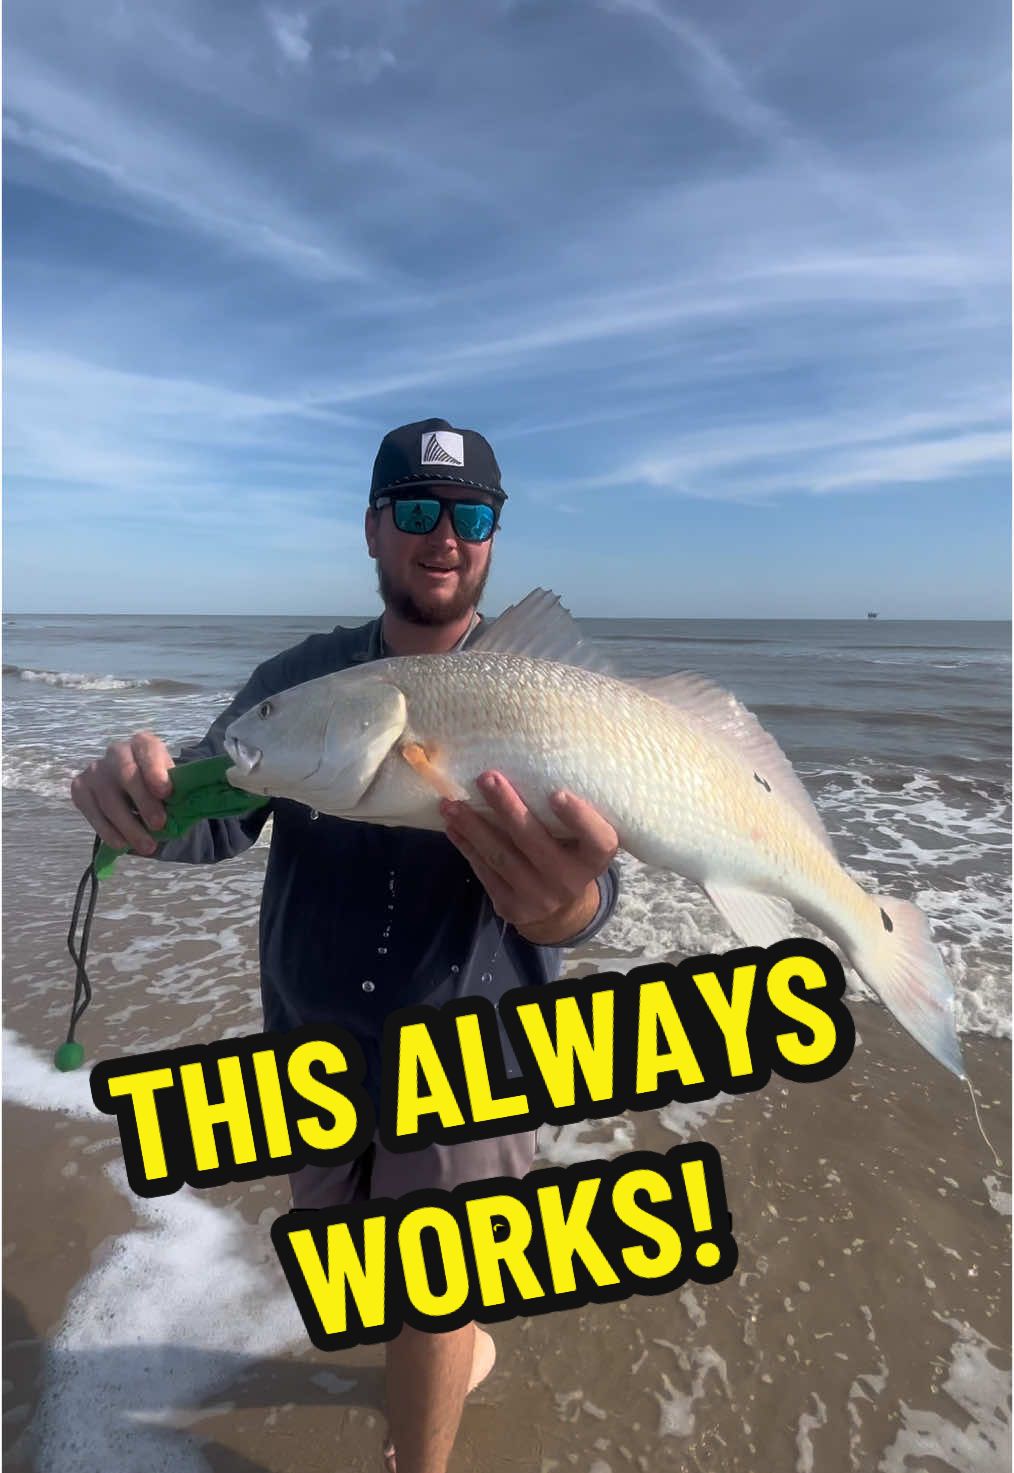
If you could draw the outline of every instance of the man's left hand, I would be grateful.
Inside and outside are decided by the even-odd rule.
[[[552,945],[569,940],[591,922],[599,906],[599,891],[596,882],[619,850],[617,833],[588,802],[564,790],[551,795],[549,801],[561,825],[569,832],[566,838],[556,839],[528,807],[502,773],[486,772],[478,780],[479,790],[498,822],[491,822],[466,801],[441,803],[449,838],[466,858],[488,894],[497,914],[535,944]]]

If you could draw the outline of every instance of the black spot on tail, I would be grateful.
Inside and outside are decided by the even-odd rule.
[[[893,932],[894,928],[892,920],[883,908],[881,908],[880,913],[884,927],[887,932]]]
[[[771,786],[762,776],[755,772],[753,773],[754,778],[767,792],[771,793]]]

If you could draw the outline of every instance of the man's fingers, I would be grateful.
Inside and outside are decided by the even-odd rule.
[[[485,814],[466,802],[442,802],[448,837],[461,851],[484,886],[498,913],[518,925],[540,923],[571,908],[590,892],[591,885],[606,868],[618,849],[618,838],[612,827],[591,805],[569,793],[554,793],[550,801],[568,835],[560,839],[551,833],[502,774],[487,771],[478,778],[478,787],[490,811]]]
[[[500,773],[490,772],[479,777],[477,785],[490,807],[498,816],[508,833],[527,856],[541,869],[553,866],[557,858],[556,843],[545,826],[527,806],[512,785]]]
[[[81,776],[75,778],[71,786],[71,795],[75,805],[84,816],[102,841],[117,849],[129,849],[135,846],[133,842],[113,824],[103,811],[92,791],[84,784]]]
[[[175,764],[164,742],[151,732],[140,732],[131,741],[131,748],[135,761],[149,791],[157,799],[165,801],[173,789],[168,774]]]
[[[123,786],[145,827],[156,831],[162,828],[166,821],[166,811],[162,804],[153,797],[139,770],[136,769]]]
[[[473,811],[466,811],[466,805],[462,805],[449,822],[448,835],[459,847],[475,868],[477,859],[482,864],[483,872],[480,877],[486,885],[485,875],[494,875],[507,888],[529,901],[546,893],[545,883],[528,859],[516,846],[508,835],[491,824]]]
[[[561,896],[572,896],[606,868],[617,852],[618,838],[614,829],[590,803],[564,790],[550,796],[550,802],[558,818],[572,837],[557,839],[526,804],[510,783],[499,773],[482,774],[478,782],[480,791],[519,848],[543,877],[552,877]]]
[[[119,849],[131,849],[142,854],[153,854],[158,846],[147,830],[157,831],[164,827],[167,818],[165,802],[172,790],[169,774],[174,764],[167,747],[155,734],[144,730],[128,740],[111,743],[104,756],[75,777],[71,785],[71,799],[103,841]]]
[[[560,821],[570,832],[575,843],[575,850],[587,862],[605,867],[615,857],[619,846],[618,837],[615,830],[590,803],[574,794],[562,790],[551,795],[549,800]]]
[[[100,784],[98,791],[101,805],[108,815],[112,815],[103,778],[111,767],[113,783],[125,793],[147,827],[156,830],[164,825],[167,816],[161,799],[169,790],[167,761],[171,765],[168,752],[158,738],[149,733],[141,733],[128,743],[116,743],[109,748],[105,764],[100,767]]]
[[[492,772],[482,775],[478,781],[479,788],[506,833],[529,862],[537,877],[540,895],[551,897],[559,905],[564,904],[585,887],[590,877],[587,872],[588,861],[577,840],[560,840],[553,836],[543,822],[528,807],[509,781],[500,774]]]
[[[106,821],[110,823],[126,838],[128,846],[140,853],[149,854],[154,852],[156,845],[147,831],[147,820],[133,811],[125,793],[109,781],[98,786],[94,794],[99,808]],[[148,807],[159,808],[148,798]],[[153,828],[161,825],[151,824]]]
[[[487,894],[497,913],[508,903],[512,887],[505,883],[500,873],[486,862],[482,854],[468,838],[458,829],[448,828],[447,836],[468,861]]]
[[[480,779],[479,786],[493,813],[492,820],[464,801],[443,805],[444,816],[459,834],[463,834],[489,867],[498,874],[529,903],[551,902],[557,906],[564,904],[571,896],[571,886],[584,884],[570,873],[570,857],[561,854],[555,841],[534,814],[530,812],[511,785],[498,775],[490,775],[495,781]]]
[[[152,827],[159,827],[164,821],[164,811],[161,805],[148,794],[130,758],[125,764],[122,751],[111,748],[105,758],[93,764],[74,779],[71,785],[72,800],[103,840],[119,848],[130,848],[142,853],[153,853],[156,846],[144,826],[147,820],[132,807],[130,793],[131,788],[143,795],[146,808],[153,819]]]

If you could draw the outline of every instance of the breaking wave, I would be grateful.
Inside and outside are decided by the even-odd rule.
[[[140,679],[103,674],[52,671],[3,663],[2,674],[25,681],[39,683],[55,687],[88,691],[111,692],[141,689],[164,695],[191,694],[199,691],[201,687],[194,684],[166,678]]]

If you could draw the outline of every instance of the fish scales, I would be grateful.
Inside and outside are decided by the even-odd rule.
[[[405,693],[409,715],[404,737],[434,751],[440,768],[482,802],[474,780],[488,768],[502,771],[537,815],[560,830],[546,799],[555,788],[566,787],[591,802],[616,829],[624,848],[638,858],[704,882],[710,870],[791,898],[808,899],[813,885],[843,901],[858,889],[795,814],[762,788],[736,755],[700,732],[674,708],[629,684],[583,669],[519,656],[464,654],[398,658],[389,676],[378,667],[378,677],[394,683]],[[387,759],[367,800],[357,805],[354,816],[389,813],[393,802],[406,803],[404,766],[395,751]],[[437,798],[417,779],[416,801],[441,828]]]
[[[621,845],[643,862],[671,870],[701,885],[738,938],[747,945],[765,945],[792,934],[792,909],[821,927],[921,1044],[956,1074],[962,1074],[951,983],[925,917],[909,902],[868,894],[840,867],[811,801],[775,742],[734,698],[694,675],[663,677],[640,684],[591,670],[579,632],[553,597],[538,590],[481,632],[479,649],[378,660],[283,691],[229,725],[225,744],[235,763],[229,781],[250,791],[291,798],[329,814],[374,823],[442,830],[441,797],[450,791],[489,813],[476,782],[483,771],[501,770],[533,812],[557,834],[564,832],[547,799],[565,787],[590,802],[614,827]]]

